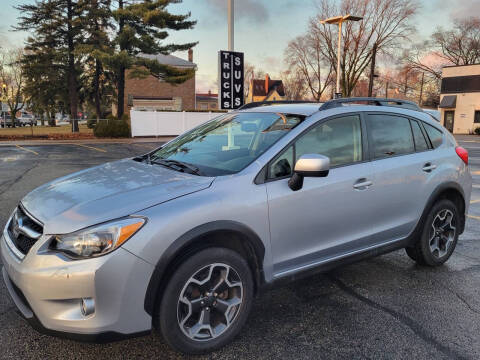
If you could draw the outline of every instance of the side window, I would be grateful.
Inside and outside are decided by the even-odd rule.
[[[330,120],[316,126],[298,139],[295,144],[296,161],[304,154],[321,154],[329,157],[331,167],[355,163],[362,160],[362,142],[360,117],[357,115],[351,115]]]
[[[425,151],[429,149],[428,144],[418,122],[413,120],[411,120],[412,131],[414,136],[415,148],[417,152],[421,151]]]
[[[435,148],[439,147],[442,143],[443,139],[443,135],[441,131],[432,126],[428,124],[424,123],[424,127],[432,144],[433,148]]]
[[[402,117],[392,115],[376,114],[369,114],[367,122],[370,136],[369,139],[373,147],[373,151],[374,159],[381,159],[386,157],[412,153],[415,151],[411,128],[410,129],[409,119]]]
[[[294,167],[293,158],[293,145],[288,147],[288,149],[284,151],[284,153],[277,158],[274,162],[270,164],[268,172],[268,179],[274,179],[279,178],[291,175]]]

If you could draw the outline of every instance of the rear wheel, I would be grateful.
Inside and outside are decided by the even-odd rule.
[[[250,269],[246,261],[237,253],[231,250],[222,248],[210,248],[199,252],[188,259],[180,265],[171,278],[165,290],[160,308],[158,321],[164,338],[171,346],[179,351],[190,354],[201,354],[220,348],[229,342],[239,333],[247,318],[251,308],[253,297],[253,281]]]
[[[460,223],[458,208],[453,202],[447,199],[442,199],[435,203],[429,212],[425,221],[423,230],[421,236],[413,246],[405,248],[408,256],[421,265],[436,266],[442,265],[448,260],[455,249],[459,234],[458,227]]]

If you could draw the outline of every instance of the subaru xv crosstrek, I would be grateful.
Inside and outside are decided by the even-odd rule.
[[[55,335],[100,342],[148,333],[154,328],[159,329],[167,343],[179,351],[191,354],[204,353],[219,348],[233,339],[245,324],[255,295],[273,284],[405,247],[408,256],[421,265],[439,266],[449,259],[464,228],[470,197],[472,181],[468,166],[468,154],[440,124],[411,102],[385,99],[339,99],[324,103],[253,105],[241,110],[224,114],[176,138],[148,154],[107,163],[60,178],[35,189],[23,198],[7,222],[1,241],[4,282],[20,313],[38,330]]]

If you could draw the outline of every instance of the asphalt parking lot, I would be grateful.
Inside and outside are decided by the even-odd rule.
[[[474,183],[471,206],[465,232],[461,237],[453,256],[446,265],[435,269],[416,266],[406,255],[403,250],[334,270],[327,274],[314,276],[273,290],[257,298],[248,322],[242,333],[232,344],[213,354],[208,358],[255,359],[259,358],[324,359],[344,358],[407,359],[480,359],[480,137],[463,138],[461,145],[469,150]],[[159,144],[143,142],[139,143],[99,143],[43,145],[0,146],[0,227],[4,226],[8,216],[24,195],[41,184],[60,176],[108,161],[144,153]],[[172,352],[158,334],[103,345],[79,343],[38,334],[18,315],[2,281],[0,287],[0,359],[83,359],[182,358],[179,354]]]

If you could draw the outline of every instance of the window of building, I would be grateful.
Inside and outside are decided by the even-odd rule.
[[[458,93],[473,92],[480,91],[480,75],[468,75],[470,76],[465,76],[449,77],[443,78],[441,84],[441,93]]]
[[[478,111],[475,111],[474,118],[474,123],[480,123],[480,111],[476,110]]]
[[[414,151],[414,143],[408,118],[405,118],[396,116],[379,114],[380,115],[369,115],[367,122],[369,130],[369,138],[373,147],[374,159],[380,159],[392,156],[413,153]]]

